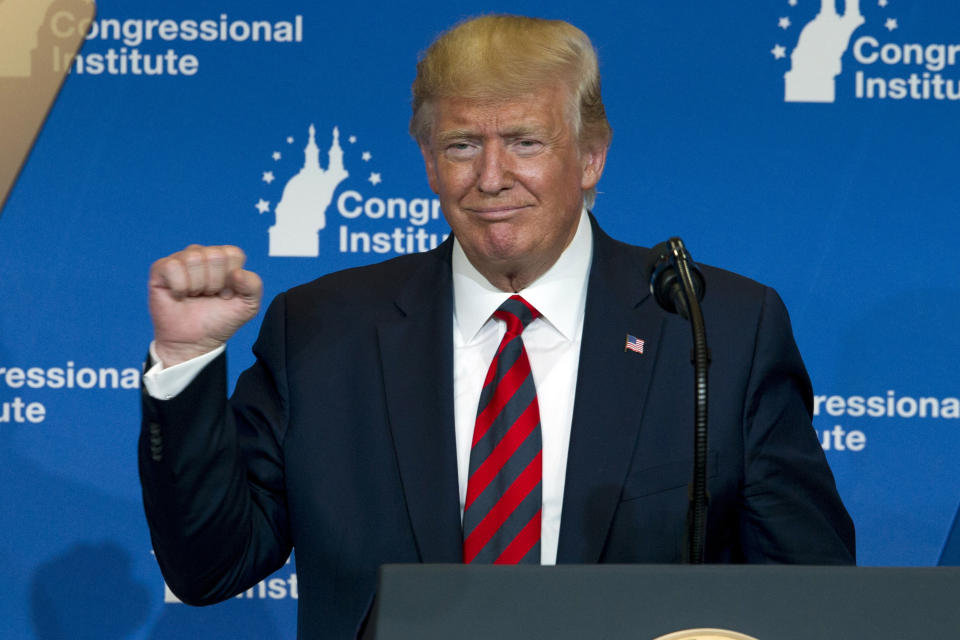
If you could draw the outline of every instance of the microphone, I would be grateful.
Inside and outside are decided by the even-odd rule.
[[[678,314],[685,319],[690,320],[690,311],[684,291],[682,272],[688,272],[693,292],[698,302],[704,298],[705,284],[703,276],[692,260],[680,237],[675,237],[652,248],[647,270],[650,290],[661,308],[670,313]]]
[[[690,322],[693,342],[692,361],[694,369],[694,421],[693,440],[694,456],[691,482],[689,486],[687,524],[686,555],[690,564],[703,564],[706,539],[706,525],[709,496],[707,485],[707,463],[708,441],[707,425],[708,411],[708,371],[710,360],[703,317],[699,302],[705,293],[705,281],[679,237],[674,237],[652,249],[645,272],[650,290],[660,307],[668,312],[677,314]]]

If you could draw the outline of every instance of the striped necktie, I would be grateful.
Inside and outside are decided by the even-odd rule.
[[[540,562],[542,451],[539,408],[533,378],[521,335],[525,327],[541,314],[518,295],[513,295],[492,314],[507,323],[507,330],[489,367],[480,398],[471,449],[468,484],[463,517],[465,563],[536,564]]]

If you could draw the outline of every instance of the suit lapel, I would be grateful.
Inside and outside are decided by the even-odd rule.
[[[400,312],[400,319],[380,323],[379,336],[388,413],[403,489],[422,562],[462,562],[462,535],[460,523],[453,406],[452,293],[449,257],[451,244],[447,242],[428,256],[428,261],[397,296],[396,305]]]
[[[594,255],[590,273],[566,477],[557,562],[595,563],[599,560],[634,453],[645,399],[652,375],[663,318],[643,281],[643,268],[636,251],[624,251],[594,224]],[[625,350],[627,333],[645,341],[643,354]]]

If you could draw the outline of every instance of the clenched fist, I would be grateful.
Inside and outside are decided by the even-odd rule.
[[[155,349],[164,367],[169,367],[213,350],[223,344],[245,323],[257,314],[262,296],[262,281],[258,275],[242,268],[246,258],[242,250],[234,246],[208,246],[193,245],[156,262],[151,266],[148,284],[149,308],[154,328]]]

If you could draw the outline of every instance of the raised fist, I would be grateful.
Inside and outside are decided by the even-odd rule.
[[[154,328],[155,350],[164,367],[169,367],[208,352],[224,344],[240,327],[257,314],[262,296],[262,281],[258,275],[242,268],[246,258],[242,250],[234,246],[192,246],[157,261],[151,266],[148,284],[149,308]]]

